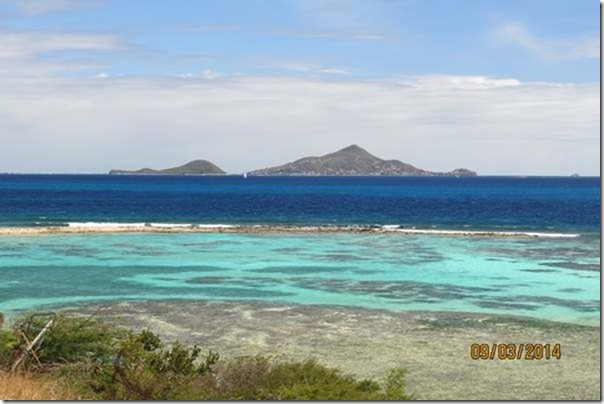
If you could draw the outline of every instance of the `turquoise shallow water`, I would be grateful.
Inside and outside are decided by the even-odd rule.
[[[532,316],[537,318],[599,325],[600,308],[600,248],[598,235],[564,239],[415,236],[388,234],[213,234],[68,234],[0,237],[0,311],[10,312],[99,301],[117,301],[127,299],[253,300],[293,304],[338,305],[399,311],[416,310],[477,312]]]

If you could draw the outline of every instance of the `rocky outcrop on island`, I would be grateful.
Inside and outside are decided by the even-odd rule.
[[[195,160],[181,166],[159,170],[148,168],[144,168],[137,170],[128,170],[114,169],[109,172],[109,174],[125,174],[130,175],[135,174],[146,175],[162,175],[160,174],[169,175],[221,175],[226,173],[223,170],[214,164],[206,160]]]
[[[296,175],[305,176],[465,176],[477,176],[476,172],[464,168],[460,168],[447,172],[436,172],[424,170],[398,160],[384,160],[373,155],[357,145],[352,145],[336,152],[317,157],[306,157],[284,165],[257,170],[247,173],[251,176],[292,176]]]

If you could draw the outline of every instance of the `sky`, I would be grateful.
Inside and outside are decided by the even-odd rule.
[[[303,156],[325,154],[356,143],[379,157],[398,159],[427,170],[445,171],[464,166],[484,175],[599,175],[600,147],[600,27],[599,2],[593,0],[173,0],[0,0],[0,172],[103,173],[113,168],[174,167],[194,159],[207,159],[233,174],[292,161]]]

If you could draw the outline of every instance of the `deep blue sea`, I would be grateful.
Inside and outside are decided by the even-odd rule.
[[[226,233],[124,233],[21,235],[0,235],[0,311],[41,310],[97,302],[162,299],[252,301],[283,304],[336,305],[366,309],[474,312],[529,316],[542,319],[598,325],[600,318],[600,178],[543,178],[481,177],[470,178],[356,177],[207,177],[72,175],[0,175],[0,227],[61,226],[73,222],[208,224],[396,224],[420,229],[518,231],[561,233],[570,237],[506,237],[346,233],[264,234]]]
[[[38,175],[0,175],[0,226],[35,226],[73,222],[144,222],[241,224],[245,223],[318,224],[397,224],[408,226],[446,228],[547,230],[598,233],[600,225],[600,178],[530,177],[526,178],[506,177],[254,177],[227,176],[217,177],[185,176]]]

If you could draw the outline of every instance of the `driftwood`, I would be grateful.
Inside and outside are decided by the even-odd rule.
[[[39,347],[45,334],[51,329],[55,322],[55,316],[54,312],[49,314],[42,314],[45,315],[51,315],[52,317],[45,325],[42,330],[38,333],[34,339],[30,342],[27,336],[26,332],[23,331],[22,327],[19,327],[18,331],[21,337],[24,341],[24,347],[18,355],[14,361],[11,367],[11,372],[15,372],[30,354],[35,358],[37,362],[41,365],[38,357],[36,351]],[[30,326],[34,316],[29,319],[28,330]]]

